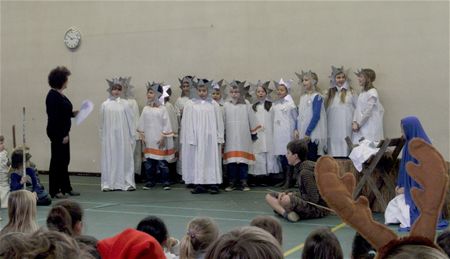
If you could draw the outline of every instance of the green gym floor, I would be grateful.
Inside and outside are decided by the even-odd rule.
[[[81,196],[70,198],[80,202],[85,211],[84,233],[101,239],[112,236],[126,228],[135,227],[140,220],[149,215],[158,216],[164,220],[171,236],[180,239],[185,232],[187,223],[195,216],[207,216],[213,218],[219,226],[221,234],[237,227],[248,225],[253,218],[259,215],[274,215],[273,211],[266,205],[264,197],[268,190],[262,187],[253,188],[250,192],[237,191],[229,192],[221,191],[219,195],[203,194],[194,195],[183,185],[173,185],[171,191],[164,191],[160,185],[151,190],[142,190],[142,184],[137,184],[137,191],[127,192],[100,192],[100,177],[84,176],[71,176],[71,182],[74,190],[81,192]],[[279,217],[283,230],[283,247],[285,258],[300,258],[303,244],[309,232],[319,227],[329,227],[337,236],[342,246],[345,258],[350,258],[351,246],[354,230],[345,224],[334,214],[321,219],[305,220],[295,223],[291,223]],[[38,207],[38,224],[44,226],[49,207]],[[2,209],[1,214],[4,220],[0,222],[2,228],[7,222],[7,210]],[[43,186],[48,186],[48,179],[47,175],[40,175]],[[374,214],[375,219],[383,222],[383,214]],[[270,187],[274,190],[279,189]],[[395,230],[396,226],[391,227]]]

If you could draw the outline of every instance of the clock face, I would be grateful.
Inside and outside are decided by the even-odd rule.
[[[71,49],[74,49],[78,47],[80,43],[81,39],[81,32],[74,28],[70,28],[65,34],[64,38],[64,42],[67,47]]]

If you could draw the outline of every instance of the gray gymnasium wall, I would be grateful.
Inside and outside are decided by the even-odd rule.
[[[15,123],[21,140],[21,107],[27,107],[27,140],[32,149],[33,158],[40,170],[48,170],[50,145],[45,133],[46,119],[44,99],[49,88],[46,81],[48,72],[57,65],[65,65],[73,72],[66,92],[76,109],[84,99],[91,99],[96,105],[94,113],[80,126],[73,126],[71,133],[72,160],[70,166],[71,171],[100,172],[100,143],[98,129],[98,107],[107,98],[105,78],[116,76],[133,76],[132,83],[137,87],[136,96],[141,106],[145,103],[144,83],[148,80],[165,81],[174,86],[173,102],[179,95],[177,78],[187,74],[216,79],[269,80],[284,78],[295,78],[294,72],[303,69],[311,69],[319,74],[319,84],[323,89],[327,88],[330,65],[342,65],[352,70],[353,87],[360,91],[353,71],[361,67],[372,67],[377,73],[376,86],[385,109],[385,136],[397,138],[400,134],[399,120],[404,116],[413,114],[418,116],[438,149],[449,160],[449,2],[181,2],[81,2],[9,2],[1,1],[1,98],[0,127],[11,148],[11,126]],[[68,50],[63,43],[63,34],[71,25],[80,28],[82,35],[82,45],[74,52]],[[299,89],[294,87],[293,98],[298,102]]]

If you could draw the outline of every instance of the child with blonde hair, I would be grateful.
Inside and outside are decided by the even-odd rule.
[[[308,140],[308,160],[315,161],[317,160],[319,156],[324,155],[327,143],[327,120],[324,105],[324,100],[317,86],[318,82],[318,78],[317,74],[311,71],[306,72],[302,71],[301,74],[296,73],[299,79],[299,84],[303,89],[303,94],[301,95],[298,107],[299,111],[297,127],[296,133],[298,138]]]
[[[210,218],[204,217],[206,218],[195,218],[188,223],[187,232],[181,241],[180,248],[180,259],[200,259],[204,258],[207,248],[217,239],[219,234],[219,230],[215,222]]]
[[[10,232],[14,232],[31,233],[35,231],[39,228],[36,222],[37,209],[36,204],[36,195],[26,190],[20,190],[10,193],[8,201],[8,211],[9,221],[6,225],[0,232],[0,236]]]

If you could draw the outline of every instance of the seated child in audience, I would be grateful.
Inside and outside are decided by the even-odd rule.
[[[205,259],[261,259],[265,258],[276,259],[280,259],[284,258],[280,244],[271,234],[257,227],[248,226],[235,229],[223,235],[214,243],[210,247],[205,255]]]
[[[258,216],[251,221],[250,226],[255,226],[267,231],[268,232],[279,242],[280,246],[282,246],[282,227],[279,221],[273,217],[271,216]]]
[[[136,229],[140,231],[144,232],[152,236],[159,242],[163,249],[167,259],[178,258],[179,250],[179,240],[172,237],[169,237],[167,228],[163,220],[155,216],[148,216],[140,221],[137,226]]]
[[[55,204],[48,214],[47,219],[47,229],[64,233],[75,238],[79,245],[81,247],[86,250],[92,255],[96,258],[101,258],[96,248],[98,240],[91,236],[82,235],[83,221],[82,221],[84,212],[79,203],[75,201],[66,199],[68,200],[63,200]]]
[[[36,222],[36,216],[37,212],[36,203],[36,195],[26,190],[19,190],[14,192],[10,193],[8,200],[8,215],[9,221],[6,225],[0,232],[0,236],[10,232],[14,232],[31,233],[35,231],[39,228]]]
[[[302,259],[308,259],[312,258],[317,259],[343,259],[343,254],[342,249],[338,240],[335,234],[328,228],[320,228],[311,232],[308,236],[305,242],[304,248],[302,254]]]
[[[0,207],[3,208],[7,208],[7,202],[9,194],[9,174],[8,176],[10,163],[9,164],[8,153],[6,149],[5,150],[4,138],[1,134],[0,137]],[[1,215],[0,216],[0,220],[2,220]]]
[[[16,149],[11,156],[11,163],[12,171],[10,175],[10,188],[11,192],[12,192],[26,188],[37,195],[37,206],[46,206],[51,204],[52,200],[47,192],[41,184],[37,174],[33,168],[29,166],[29,160],[31,157],[30,153],[26,153],[26,176],[23,175],[23,149]],[[31,184],[30,187],[26,186],[27,184]]]
[[[89,259],[94,258],[87,251],[80,247],[74,239],[64,234],[54,231],[48,231],[41,229],[33,233],[27,234],[14,232],[0,237],[0,258],[30,258],[51,259],[55,258],[74,259]]]
[[[99,241],[97,247],[102,259],[146,259],[150,258],[155,259],[166,259],[165,255],[161,246],[155,238],[146,233],[134,229],[128,228],[113,237],[107,238]]]
[[[195,218],[188,223],[187,232],[181,241],[180,248],[180,259],[201,259],[205,258],[206,251],[211,244],[217,239],[219,234],[219,230],[216,224],[212,219],[206,217],[204,218]]]
[[[295,192],[273,192],[266,195],[266,201],[271,208],[278,214],[282,216],[289,221],[294,222],[298,221],[300,219],[319,218],[328,214],[328,211],[323,207],[327,205],[320,195],[316,185],[314,173],[315,162],[306,160],[308,152],[308,148],[306,140],[293,140],[287,144],[287,155],[286,155],[289,165],[294,166],[294,174],[298,174],[298,184],[299,191]]]
[[[357,232],[356,232],[353,240],[351,258],[354,259],[368,259],[375,258],[376,254],[376,250],[371,246],[369,242]]]

